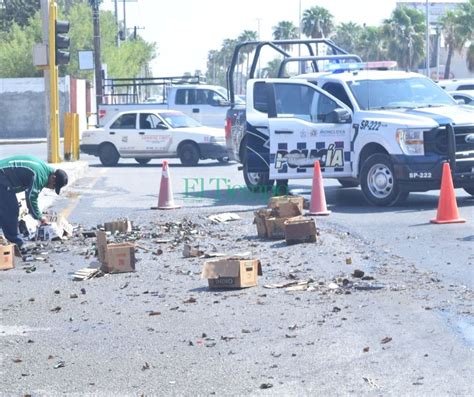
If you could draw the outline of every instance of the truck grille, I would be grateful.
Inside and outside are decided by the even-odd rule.
[[[448,129],[445,125],[440,127],[426,132],[424,134],[425,153],[431,153],[443,155],[448,155]],[[466,137],[470,134],[474,134],[474,125],[470,125],[468,126],[453,126],[455,137],[455,146],[456,158],[472,158],[474,161],[474,142],[467,142]]]

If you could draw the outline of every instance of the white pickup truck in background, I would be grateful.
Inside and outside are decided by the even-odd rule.
[[[103,126],[106,124],[120,112],[134,110],[145,109],[149,110],[164,109],[175,110],[180,111],[191,117],[200,123],[206,126],[224,129],[225,125],[226,112],[229,106],[227,90],[223,87],[203,84],[180,84],[182,85],[170,86],[165,87],[165,95],[156,96],[158,102],[146,101],[138,103],[103,104],[99,105],[99,120],[98,125]]]

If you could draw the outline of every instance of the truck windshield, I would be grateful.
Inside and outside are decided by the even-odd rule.
[[[349,82],[348,84],[361,110],[393,109],[404,108],[435,107],[449,105],[455,105],[458,103],[431,80],[426,78],[415,78],[390,79],[382,80],[361,80]]]
[[[199,127],[202,125],[197,121],[190,117],[184,114],[178,113],[162,113],[161,115],[164,120],[173,128]]]

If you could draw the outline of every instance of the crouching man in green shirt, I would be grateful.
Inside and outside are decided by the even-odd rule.
[[[44,161],[32,156],[14,156],[0,160],[0,225],[7,240],[17,245],[20,249],[24,246],[25,242],[18,230],[19,205],[16,194],[24,191],[29,212],[33,218],[43,223],[47,222],[40,210],[38,204],[38,196],[42,189],[46,187],[55,190],[58,195],[62,187],[68,184],[68,177],[65,171],[59,169],[55,170],[48,165]]]

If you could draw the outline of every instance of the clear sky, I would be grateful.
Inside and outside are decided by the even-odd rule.
[[[362,24],[377,25],[390,16],[396,5],[396,0],[163,0],[126,0],[126,18],[127,28],[140,27],[139,34],[147,40],[157,42],[158,55],[152,65],[154,76],[182,75],[185,71],[193,73],[196,69],[205,70],[208,51],[220,49],[224,39],[236,39],[243,30],[260,31],[261,40],[272,39],[272,27],[281,21],[288,20],[298,26],[300,3],[301,12],[316,5],[327,8],[334,16],[336,23],[353,21]],[[101,8],[114,11],[114,0],[105,0]],[[123,0],[118,0],[119,20],[123,20]]]

